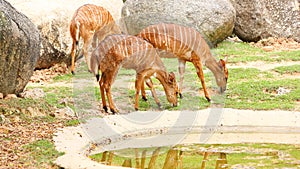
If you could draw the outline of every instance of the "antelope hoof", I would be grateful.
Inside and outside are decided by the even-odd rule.
[[[144,101],[148,101],[147,100],[146,96],[142,96],[142,98]]]
[[[157,105],[160,111],[161,109],[162,111],[162,106],[158,101]]]
[[[211,99],[207,96],[205,96],[208,102],[211,102]]]
[[[118,113],[118,111],[113,109],[111,109],[112,114],[114,115]]]
[[[97,82],[100,80],[100,75],[98,73],[96,76]]]
[[[107,106],[103,106],[103,110],[104,109],[106,113],[108,113],[108,109]]]
[[[181,99],[183,99],[183,97],[182,93],[179,93],[180,100]]]

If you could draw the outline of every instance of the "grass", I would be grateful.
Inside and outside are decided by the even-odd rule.
[[[300,73],[300,66],[295,64],[290,66],[280,66],[269,70],[263,71],[258,68],[229,68],[228,88],[226,94],[225,103],[225,107],[240,109],[267,110],[272,110],[276,109],[287,110],[300,111],[300,107],[296,105],[300,99],[300,78],[292,78]],[[40,86],[46,94],[45,98],[36,99],[22,99],[18,98],[8,100],[0,99],[0,114],[8,118],[12,116],[17,116],[21,119],[29,123],[33,120],[28,114],[27,107],[36,108],[44,113],[46,117],[35,117],[40,123],[56,121],[56,118],[49,116],[49,113],[54,111],[55,108],[61,108],[68,106],[75,109],[73,98],[81,98],[79,106],[83,108],[89,108],[94,102],[87,101],[87,99],[95,99],[99,102],[101,99],[98,83],[96,86],[84,83],[86,79],[94,78],[91,74],[86,71],[86,66],[76,69],[76,77],[69,74],[58,76],[53,79],[53,83],[72,83],[76,85],[77,80],[83,80],[83,82],[78,84],[74,89],[70,86]],[[227,158],[230,166],[233,167],[238,164],[246,166],[254,166],[257,168],[271,168],[276,165],[277,168],[290,167],[297,167],[294,161],[283,160],[277,155],[267,155],[262,153],[244,152],[243,149],[258,150],[272,150],[287,154],[293,159],[300,160],[300,150],[299,145],[255,144],[234,144],[232,145],[199,145],[199,147],[210,148],[217,147],[234,148],[239,151],[228,154]],[[266,63],[270,63],[282,61],[300,61],[300,51],[266,52],[247,43],[236,43],[225,41],[212,50],[214,56],[222,58],[227,55],[230,63],[249,62],[261,61]],[[187,62],[184,80],[183,99],[179,99],[179,107],[171,107],[163,94],[163,88],[156,79],[153,79],[157,93],[160,93],[159,98],[164,109],[171,110],[195,110],[208,108],[212,105],[207,102],[202,91],[202,87],[193,65]],[[37,168],[46,168],[52,165],[52,161],[58,156],[63,154],[56,151],[52,142],[48,140],[38,140],[22,146],[22,151],[25,151],[28,155],[22,159],[24,162],[31,161],[35,162]],[[120,105],[119,107],[133,111],[135,89],[115,83],[112,89],[115,103]],[[199,168],[203,157],[197,153],[187,153],[184,157],[184,168]],[[154,110],[159,110],[152,97],[148,95],[148,101],[139,100],[139,107],[141,111]],[[135,71],[131,70],[121,69],[117,78],[123,78],[124,82],[130,83],[134,83],[135,77]],[[178,68],[178,63],[177,59],[163,59],[168,72],[172,71],[176,73],[177,81],[179,81]],[[206,84],[208,88],[214,88],[214,76],[204,67]],[[64,126],[75,126],[79,124],[79,120],[65,120]],[[290,92],[282,95],[277,95],[276,89],[283,88],[290,90]],[[119,165],[124,161],[124,157],[114,157],[114,164]],[[208,164],[213,169],[217,156],[212,156]],[[161,166],[163,164],[166,154],[162,154],[159,158],[157,164]],[[97,161],[101,157],[101,153],[90,157]],[[91,92],[94,98],[86,98],[92,96],[84,94]],[[62,102],[65,98],[68,102]],[[0,122],[3,123],[1,115]],[[33,88],[28,85],[28,89]],[[75,88],[82,86],[82,88]]]
[[[285,110],[294,110],[299,111],[299,106],[296,105],[300,98],[299,78],[286,78],[286,75],[291,74],[300,73],[300,65],[293,65],[291,66],[282,66],[266,71],[262,71],[258,68],[229,68],[228,88],[226,93],[225,106],[226,107],[241,109],[268,110],[280,109]],[[262,62],[271,63],[281,61],[300,61],[300,51],[289,51],[279,52],[275,51],[271,52],[266,52],[259,48],[253,47],[247,43],[241,43],[225,41],[212,50],[215,56],[224,57],[226,54],[230,63],[262,61]],[[204,96],[201,84],[194,67],[190,62],[187,62],[184,77],[183,99],[179,99],[179,106],[174,108],[169,105],[164,95],[159,97],[164,109],[173,110],[193,110],[204,109],[210,107],[210,103],[207,102]],[[163,61],[168,72],[172,71],[176,73],[177,81],[179,81],[178,67],[178,63],[177,59],[163,58]],[[124,81],[134,84],[135,72],[130,70],[121,69],[118,78],[125,77]],[[214,77],[210,71],[204,66],[205,75],[205,79],[207,88],[211,89],[215,87]],[[152,97],[148,95],[148,103],[140,99],[140,110],[151,110],[155,103]],[[134,104],[134,89],[128,89],[133,91],[130,91],[125,99],[119,99],[120,103],[126,101],[131,105]],[[153,80],[156,90],[164,93],[161,85],[154,77]],[[278,88],[282,88],[290,90],[290,92],[282,95],[277,95],[276,93]],[[112,88],[113,93],[127,93],[115,89],[121,86],[115,85],[113,89]],[[98,94],[98,100],[100,98]]]
[[[295,111],[300,111],[300,109],[297,105],[300,99],[300,78],[294,78],[290,75],[297,75],[300,71],[300,66],[295,64],[290,66],[281,66],[271,69],[263,71],[258,68],[229,68],[228,88],[226,92],[225,107],[239,109],[266,110],[273,110],[277,109]],[[300,153],[300,149],[299,145],[274,144],[230,144],[226,145],[197,145],[206,149],[211,149],[215,148],[219,150],[229,149],[234,150],[227,154],[229,168],[238,168],[242,166],[262,169],[278,167],[279,168],[295,168],[299,167]],[[253,47],[247,43],[236,43],[225,41],[212,50],[213,54],[218,57],[222,58],[227,55],[230,63],[251,62],[260,62],[271,63],[285,61],[300,61],[300,52],[299,51],[266,52],[259,48]],[[173,110],[182,110],[186,109],[193,110],[203,109],[211,106],[204,97],[201,84],[196,74],[195,69],[191,63],[187,63],[184,79],[183,99],[179,99],[180,105],[174,108],[169,106],[165,100],[165,96],[159,96],[164,109]],[[189,152],[183,158],[184,168],[192,169],[195,168],[200,168],[203,156],[196,152]],[[177,59],[162,59],[167,69],[176,73],[177,81],[179,80],[177,65]],[[140,99],[140,109],[145,111],[153,108],[153,101],[151,97],[148,97],[148,102],[145,102]],[[206,73],[205,78],[207,86],[211,89],[214,85],[214,78],[211,73]],[[115,155],[113,162],[114,165],[122,165],[123,161],[128,158]],[[162,168],[166,153],[162,153],[157,160],[157,168]],[[215,168],[216,155],[212,155],[207,164],[209,168]],[[134,102],[133,97],[135,92],[134,90],[129,90],[128,94],[132,106]],[[90,156],[91,159],[98,161],[102,158],[102,153]],[[157,80],[153,80],[156,85],[156,91],[162,91],[163,89]],[[281,88],[288,89],[288,92],[279,96],[277,90]],[[130,76],[129,72],[121,70],[120,75]],[[133,168],[134,166],[134,157],[132,157]],[[145,161],[149,162],[149,158]]]
[[[58,82],[71,83],[72,81],[72,79],[73,75],[69,73],[67,74],[65,74],[54,77],[53,80],[54,83]]]
[[[300,61],[300,57],[299,50],[291,51],[276,51],[268,52],[264,51],[261,49],[256,47],[252,47],[249,43],[241,42],[236,42],[224,41],[217,46],[217,48],[212,49],[213,54],[218,55],[222,57],[227,56],[229,57],[230,63],[246,62],[261,61],[268,62],[289,61]]]
[[[65,126],[78,126],[80,123],[81,122],[77,119],[70,119],[72,120],[68,120],[65,122]]]
[[[274,69],[272,70],[276,72],[277,72],[282,75],[283,74],[289,74],[300,73],[300,65],[293,65],[289,66],[283,66],[277,67]]]
[[[277,78],[269,72],[264,72],[257,69],[246,69],[239,68],[235,69],[230,69],[230,80],[228,84],[227,97],[225,103],[227,107],[242,109],[268,110],[278,109],[287,110],[294,110],[296,103],[300,98],[300,86],[296,84],[300,84],[300,79],[288,79],[282,80],[281,78]],[[280,95],[277,94],[277,90],[280,88],[284,88],[290,90],[290,92],[286,94]]]
[[[34,161],[35,168],[41,168],[49,166],[53,166],[55,165],[51,162],[53,161],[58,157],[64,154],[62,153],[57,151],[53,143],[47,140],[39,140],[34,142],[33,142],[22,147],[22,151],[24,151],[28,153],[26,157],[23,157],[21,158],[24,162],[25,167],[26,165],[27,164],[25,163]],[[32,163],[29,164],[32,165]]]

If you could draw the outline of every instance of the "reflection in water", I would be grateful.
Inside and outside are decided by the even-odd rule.
[[[226,153],[222,151],[212,151],[208,149],[201,149],[197,151],[193,150],[194,145],[186,146],[182,145],[178,145],[174,147],[162,147],[140,148],[133,148],[125,149],[114,151],[107,151],[91,156],[94,160],[98,159],[97,161],[109,166],[114,165],[125,167],[131,167],[143,169],[154,169],[159,168],[168,169],[172,169],[193,168],[199,168],[204,169],[209,166],[212,166],[217,169],[226,168],[228,167],[227,162]],[[182,158],[186,158],[185,160]]]

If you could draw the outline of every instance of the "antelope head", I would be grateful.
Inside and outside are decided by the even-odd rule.
[[[174,106],[177,106],[177,102],[178,102],[177,98],[178,92],[178,86],[176,80],[175,74],[172,72],[170,72],[165,80],[167,84],[166,93],[167,100]]]
[[[220,88],[220,93],[224,93],[226,89],[228,76],[228,70],[226,66],[227,59],[227,55],[224,59],[225,60],[221,59],[220,59],[218,63],[219,67],[221,70],[219,74],[217,75],[216,82],[217,84]]]

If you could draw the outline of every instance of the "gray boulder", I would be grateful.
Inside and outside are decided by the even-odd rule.
[[[57,0],[49,0],[45,1],[37,0],[7,0],[17,9],[23,13],[31,19],[33,23],[37,26],[40,32],[41,36],[41,47],[40,56],[37,62],[36,69],[41,69],[48,68],[56,64],[61,63],[71,64],[70,50],[72,41],[70,36],[69,27],[70,22],[73,15],[76,10],[82,5],[87,3],[91,3],[102,6],[108,9],[116,20],[120,19],[121,13],[121,8],[123,4],[122,0],[91,0],[88,2],[85,0],[63,0],[65,1]],[[80,47],[82,44],[80,42]]]
[[[40,36],[38,31],[34,24],[23,14],[15,10],[9,3],[4,0],[0,0],[0,93],[4,93],[4,96],[8,94],[18,94],[23,91],[25,87],[33,73],[39,54],[40,48]]]
[[[235,10],[230,1],[226,0],[183,0],[179,1],[175,0],[127,0],[124,5],[122,9],[122,29],[133,35],[137,34],[140,30],[150,25],[160,23],[162,22],[167,23],[173,23],[195,28],[198,32],[199,31],[211,46],[215,45],[219,42],[223,41],[227,37],[231,35],[234,27],[235,15]]]
[[[268,1],[254,0],[231,0],[236,10],[236,19],[234,32],[241,40],[250,42],[251,41],[255,42],[260,40],[264,38],[273,37],[281,37],[292,38],[300,43],[300,19],[299,0],[272,0]]]

